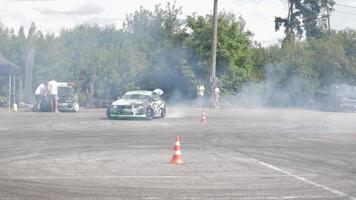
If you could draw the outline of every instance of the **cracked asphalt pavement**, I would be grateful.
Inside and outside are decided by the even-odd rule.
[[[9,113],[5,110],[0,110],[0,200],[16,199],[33,200],[44,199],[48,200],[67,199],[87,200],[98,199],[143,199],[147,200],[166,199],[240,199],[244,200],[275,199],[319,199],[356,200],[356,113],[337,113],[290,109],[232,109],[206,110],[207,124],[201,124],[200,119],[202,112],[192,107],[172,106],[168,108],[167,118],[148,121],[142,120],[107,120],[103,109],[82,110],[78,113],[45,113],[23,112]],[[170,165],[176,134],[181,137],[183,165]]]

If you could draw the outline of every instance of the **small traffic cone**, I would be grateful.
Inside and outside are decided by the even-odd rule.
[[[205,111],[203,111],[202,114],[201,118],[200,123],[204,124],[208,121],[206,121]]]
[[[171,162],[170,160],[170,164],[183,164],[183,162],[181,154],[180,141],[180,137],[178,136],[176,136],[176,140],[174,148],[174,152]]]

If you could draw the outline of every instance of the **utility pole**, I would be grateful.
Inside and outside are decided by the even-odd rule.
[[[330,12],[329,7],[327,2],[326,6],[327,16],[328,29],[329,33],[331,31],[330,18]]]
[[[25,82],[25,102],[28,103],[32,103],[32,88],[33,70],[35,57],[36,49],[34,45],[29,49],[29,51],[27,55],[26,61]]]
[[[213,29],[211,45],[211,80],[210,78],[211,86],[211,90],[212,104],[214,104],[215,95],[214,88],[215,90],[217,80],[216,75],[216,60],[217,42],[217,26],[218,4],[218,0],[214,0],[213,22]]]
[[[9,80],[8,87],[9,91],[8,98],[8,111],[11,112],[11,99],[12,85],[11,86],[12,82],[12,72],[9,76]]]
[[[292,1],[293,0],[288,0],[288,14],[287,21],[290,23],[292,21],[293,11],[294,5]],[[288,39],[290,39],[292,31],[293,31],[290,25],[289,24],[286,28],[287,35]]]

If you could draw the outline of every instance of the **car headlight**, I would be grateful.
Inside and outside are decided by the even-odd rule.
[[[117,108],[117,105],[112,105],[112,108]]]

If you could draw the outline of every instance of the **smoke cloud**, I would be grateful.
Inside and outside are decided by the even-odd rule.
[[[229,95],[221,99],[222,105],[228,107],[296,107],[309,108],[313,106],[313,97],[316,85],[313,79],[309,79],[302,74],[298,73],[294,73],[286,74],[288,67],[282,63],[277,64],[269,64],[265,66],[265,80],[260,82],[249,82],[245,84],[240,92],[234,95]]]

